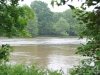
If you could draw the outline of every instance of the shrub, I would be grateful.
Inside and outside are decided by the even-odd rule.
[[[37,66],[33,64],[34,65],[26,65],[18,64],[12,65],[8,65],[4,63],[5,64],[1,64],[0,67],[0,75],[62,75],[63,72],[60,70],[61,71],[56,70],[58,71],[48,70],[50,69],[37,68]]]

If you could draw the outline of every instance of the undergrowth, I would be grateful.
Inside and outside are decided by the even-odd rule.
[[[63,74],[62,70],[56,70],[56,71],[48,69],[41,68],[37,68],[37,66],[33,64],[34,65],[27,65],[19,64],[11,65],[5,64],[1,64],[0,67],[0,75],[63,75]]]

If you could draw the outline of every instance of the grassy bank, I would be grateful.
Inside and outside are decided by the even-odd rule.
[[[21,65],[23,64],[9,65],[3,64],[1,65],[0,66],[0,75],[63,75],[63,72],[61,71],[55,71],[47,69],[41,68],[37,68],[34,64],[32,65]]]
[[[35,38],[79,38],[79,36],[38,36],[36,37],[32,37]]]
[[[45,38],[43,39],[47,38],[45,39],[54,38],[79,38],[79,36],[39,36],[35,37],[30,37],[33,38],[37,39],[38,37],[38,39]],[[0,39],[11,39],[7,37],[6,37],[0,37]],[[23,39],[24,37],[23,38],[21,37],[12,37],[12,38],[19,39]],[[27,36],[27,38],[25,37],[27,40],[28,38]]]

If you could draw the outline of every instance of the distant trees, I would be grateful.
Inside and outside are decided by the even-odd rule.
[[[55,23],[54,23],[53,27],[54,35],[59,36],[68,36],[68,33],[66,32],[68,32],[70,27],[67,21],[62,17],[60,17],[58,21]]]
[[[36,15],[34,15],[34,20],[29,20],[28,22],[28,26],[26,28],[28,32],[33,36],[31,37],[34,37],[38,35],[38,19]]]
[[[30,7],[26,5],[20,6],[18,6],[14,5],[13,7],[9,5],[1,4],[0,5],[0,18],[1,16],[0,22],[1,26],[0,27],[0,36],[6,36],[11,37],[11,35],[16,36],[24,36],[22,35],[31,36],[27,33],[29,33],[33,36],[32,37],[38,36],[36,35],[43,36],[73,36],[78,35],[76,34],[80,31],[77,30],[77,26],[79,26],[77,21],[76,20],[72,18],[72,11],[69,9],[63,12],[54,12],[50,11],[50,9],[47,4],[47,3],[40,1],[33,1],[30,5]],[[6,1],[2,1],[0,2],[4,2]],[[34,20],[33,18],[34,16]],[[12,24],[13,22],[13,26]]]
[[[36,15],[38,18],[38,25],[39,31],[39,35],[49,35],[51,30],[50,31],[50,26],[52,21],[53,11],[52,13],[48,7],[47,3],[45,3],[41,1],[33,1],[30,6],[31,6],[31,7],[36,14]]]
[[[62,15],[64,18],[65,19],[66,19],[70,26],[69,31],[68,32],[70,36],[72,36],[77,35],[79,31],[78,32],[77,26],[79,26],[78,21],[72,17],[73,15],[73,13],[71,9],[69,9],[65,11],[62,13]]]
[[[35,13],[36,14],[34,20],[29,21],[29,25],[27,27],[28,32],[33,36],[33,37],[38,35],[41,36],[77,36],[78,32],[79,32],[77,28],[80,26],[76,20],[72,18],[72,14],[73,14],[71,10],[72,9],[69,9],[63,12],[54,12],[50,11],[49,7],[48,7],[47,3],[40,1],[35,1],[31,2],[30,6],[31,8]]]

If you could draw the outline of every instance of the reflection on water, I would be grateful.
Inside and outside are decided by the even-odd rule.
[[[78,63],[78,61],[83,57],[81,57],[77,55],[75,55],[76,49],[76,48],[80,42],[83,43],[81,42],[85,43],[85,39],[81,40],[77,40],[77,38],[67,39],[64,38],[64,39],[59,38],[61,39],[56,38],[58,39],[17,39],[19,40],[15,39],[8,39],[0,41],[2,45],[3,44],[7,43],[10,44],[14,46],[14,50],[15,50],[11,55],[10,62],[25,63],[27,63],[36,62],[38,66],[42,66],[47,67],[54,70],[61,69],[65,72],[67,71],[67,68],[71,68],[74,65]]]

